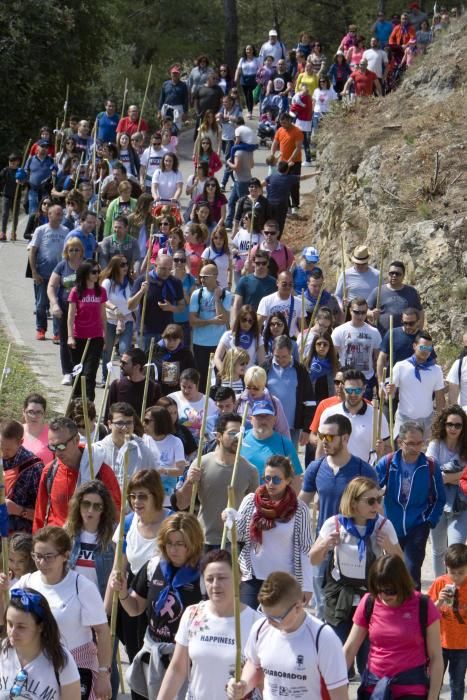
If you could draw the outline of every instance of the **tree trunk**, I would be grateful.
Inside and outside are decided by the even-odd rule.
[[[224,43],[224,59],[234,74],[238,59],[238,25],[237,4],[236,0],[223,0],[225,22]]]

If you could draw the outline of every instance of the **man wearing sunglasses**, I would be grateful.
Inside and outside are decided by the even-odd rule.
[[[48,447],[55,455],[55,459],[43,469],[41,476],[35,509],[33,525],[33,533],[46,525],[63,526],[68,516],[68,504],[77,486],[90,480],[90,469],[88,449],[79,443],[79,435],[77,426],[72,420],[66,417],[59,417],[50,421],[48,432]],[[121,503],[121,494],[117,479],[110,466],[104,462],[102,451],[93,449],[93,463],[95,478],[99,479],[109,490],[119,512]]]
[[[301,298],[293,294],[293,281],[291,272],[284,271],[280,273],[277,279],[277,291],[263,298],[258,307],[258,321],[261,327],[271,315],[278,312],[282,312],[286,317],[288,324],[289,335],[295,338],[298,334],[300,320],[302,316],[302,311]]]
[[[402,312],[401,326],[393,328],[393,349],[394,363],[399,362],[408,358],[413,354],[413,343],[416,334],[421,327],[421,314],[419,310],[414,308],[409,307]],[[380,347],[380,350],[377,361],[377,369],[378,383],[382,382],[383,369],[387,367],[387,376],[389,376],[389,356],[390,336],[389,331],[384,334]]]
[[[396,260],[389,265],[388,274],[388,282],[382,286],[379,303],[379,307],[376,306],[378,293],[376,289],[371,292],[367,300],[369,309],[368,314],[368,319],[376,325],[381,334],[385,333],[389,328],[389,318],[392,314],[394,327],[401,326],[403,309],[414,308],[420,313],[421,323],[423,325],[424,314],[421,304],[419,295],[415,287],[404,284],[405,266],[403,262]]]
[[[215,430],[216,446],[213,452],[203,455],[201,462],[201,468],[196,467],[196,461],[190,466],[185,483],[175,494],[177,507],[182,510],[189,507],[193,485],[198,482],[198,497],[200,502],[199,519],[204,532],[206,547],[207,551],[220,548],[223,531],[222,511],[227,507],[227,488],[231,481],[232,473],[238,442],[241,418],[236,412],[220,415],[217,419]],[[244,458],[240,457],[238,464],[238,470],[234,485],[235,497],[235,508],[238,508],[244,497],[249,493],[254,493],[260,483],[257,469]]]
[[[449,386],[448,401],[449,405],[455,404],[459,404],[467,411],[467,331],[463,335],[463,347],[460,354],[451,367],[447,376],[448,386]]]
[[[234,298],[231,313],[231,326],[233,326],[242,306],[248,304],[252,306],[256,312],[262,298],[274,293],[277,288],[277,280],[269,274],[269,252],[258,249],[252,257],[253,263],[253,274],[243,275],[236,286]]]
[[[329,407],[322,413],[321,422],[331,415],[339,414],[347,417],[352,425],[352,433],[349,440],[349,449],[352,454],[367,462],[374,459],[375,455],[372,440],[373,420],[374,410],[372,405],[364,399],[365,385],[365,378],[362,372],[355,370],[347,370],[344,374],[344,398],[341,403]],[[380,457],[390,449],[388,422],[383,414],[381,429],[381,438],[376,443],[376,457]],[[317,447],[316,456],[320,457],[325,453],[322,444]]]
[[[433,392],[435,396],[435,406],[438,413],[445,407],[444,381],[442,368],[435,361],[433,354],[433,340],[428,331],[420,330],[415,335],[413,345],[413,354],[408,359],[395,363],[393,370],[393,384],[388,384],[388,392],[394,396],[397,387],[399,391],[399,404],[395,415],[394,438],[398,436],[401,425],[407,421],[415,421],[423,427],[425,439],[429,439],[434,416],[433,405]]]
[[[104,417],[105,422],[109,419],[109,407],[116,403],[123,402],[131,405],[137,415],[140,416],[142,407],[146,375],[146,366],[147,358],[145,352],[138,348],[131,348],[121,356],[120,362],[121,378],[113,381],[110,386]],[[147,389],[147,406],[154,406],[162,394],[161,387],[159,383],[150,379]]]

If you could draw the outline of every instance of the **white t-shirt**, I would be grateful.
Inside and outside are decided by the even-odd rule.
[[[336,556],[338,563],[333,569],[331,574],[335,580],[339,580],[341,574],[347,577],[362,580],[366,580],[366,551],[363,560],[359,561],[358,550],[358,542],[357,538],[347,532],[343,526],[339,525],[340,544],[334,549],[334,559],[336,563]],[[378,514],[375,527],[370,537],[370,546],[377,559],[383,554],[383,550],[377,545],[377,533],[387,534],[392,544],[397,544],[398,540],[395,530],[391,522]],[[334,515],[324,522],[318,536],[324,539],[336,531],[336,519]],[[365,526],[355,525],[358,531],[362,536],[365,531]],[[357,605],[359,601],[353,603]]]
[[[98,582],[95,564],[95,550],[97,546],[97,533],[92,533],[82,530],[80,536],[80,550],[75,567],[76,572],[84,576],[97,586],[98,586]]]
[[[61,689],[81,679],[75,662],[70,652],[65,648],[66,661],[65,665],[58,674],[59,684],[51,661],[45,657],[42,652],[31,661],[22,666],[14,648],[8,648],[0,651],[0,700],[10,700],[10,691],[15,683],[16,676],[21,669],[27,673],[27,681],[23,684],[18,681],[17,685],[22,688],[21,693],[14,698],[23,698],[27,700],[60,700],[61,694]]]
[[[125,289],[116,286],[109,278],[102,281],[102,287],[107,291],[107,300],[109,302],[117,307],[117,312],[125,316],[125,322],[133,320],[133,315],[128,309],[128,300],[131,296],[131,285],[129,282]],[[117,325],[117,314],[107,308],[106,307],[107,322],[113,325]]]
[[[140,158],[140,164],[146,168],[145,180],[147,184],[150,184],[153,175],[156,169],[160,168],[160,165],[165,154],[171,152],[165,147],[161,147],[157,149],[152,146],[146,148]]]
[[[158,198],[164,200],[170,200],[174,197],[178,184],[183,184],[183,179],[182,174],[178,171],[166,171],[162,172],[160,169],[156,169],[152,177],[152,183],[156,183],[158,186]]]
[[[462,359],[459,393],[457,403],[462,406],[467,405],[467,356]],[[447,378],[448,382],[459,386],[459,358],[453,364],[449,371]]]
[[[302,307],[301,298],[297,296],[291,296],[285,300],[281,299],[278,292],[276,292],[262,298],[259,304],[257,314],[269,318],[273,313],[282,312],[285,316],[289,323],[289,333],[291,337],[297,337],[299,330],[298,320],[302,318]]]
[[[326,89],[316,88],[313,93],[312,97],[314,104],[314,112],[316,113],[325,114],[329,112],[330,107],[329,103],[338,99],[336,93],[332,87],[330,89]]]
[[[351,322],[347,322],[334,329],[331,336],[334,344],[339,353],[339,364],[343,367],[362,371],[367,380],[371,379],[374,375],[373,351],[378,350],[382,340],[381,335],[377,329],[367,323],[360,327],[354,327]]]
[[[316,700],[321,697],[320,688],[320,672],[329,691],[348,684],[347,671],[342,644],[330,626],[323,627],[319,637],[318,652],[316,648],[316,638],[319,630],[323,623],[307,613],[305,620],[298,629],[290,633],[284,632],[261,620],[257,621],[252,628],[245,649],[245,657],[264,672],[264,683],[263,700],[290,698],[294,700]]]
[[[188,428],[196,440],[199,439],[204,409],[204,405],[205,399],[204,395],[197,402],[190,402],[186,400],[181,391],[170,393],[168,398],[172,398],[176,401],[178,409],[179,423]],[[208,409],[208,417],[213,416],[217,413],[217,408],[215,402],[209,398]]]
[[[414,419],[419,419],[429,417],[433,412],[433,403],[432,396],[433,392],[444,388],[444,382],[442,370],[440,366],[435,364],[428,370],[420,370],[421,381],[418,380],[415,374],[415,368],[413,364],[407,360],[403,360],[395,363],[393,370],[393,381],[395,386],[399,388],[399,401],[398,410],[401,415]]]
[[[237,272],[241,270],[248,256],[250,248],[250,234],[248,230],[242,227],[238,231],[232,240],[233,245],[237,248],[242,264],[236,265]],[[258,233],[252,232],[251,239],[251,248],[260,245],[264,239],[263,235]]]
[[[257,345],[255,339],[253,339],[249,346],[246,348],[241,345],[238,346],[247,351],[250,358],[248,366],[249,367],[256,364],[256,356],[258,348],[264,346],[264,340],[261,334],[259,338]],[[224,332],[219,342],[219,344],[223,345],[227,350],[232,349],[237,346],[235,346],[235,335],[231,330]],[[248,336],[245,335],[245,338],[248,339]]]
[[[353,415],[344,409],[343,402],[330,406],[323,411],[320,420],[322,426],[326,418],[335,414],[345,415],[350,421],[352,426],[352,432],[349,439],[348,448],[351,454],[368,462],[373,448],[372,442],[373,408],[371,404],[364,403],[364,411]],[[389,438],[389,429],[386,417],[383,414],[382,418],[381,437],[382,440]]]
[[[158,553],[158,548],[156,542],[156,538],[144,538],[140,533],[138,529],[139,518],[135,513],[126,536],[126,556],[132,573],[136,575],[143,565],[150,559]],[[119,538],[119,524],[113,535],[112,541],[117,543]]]
[[[203,260],[212,261],[216,264],[218,271],[218,283],[220,287],[224,289],[230,287],[229,282],[228,275],[230,264],[230,254],[227,253],[217,254],[210,246],[203,251],[201,257]]]
[[[183,613],[175,639],[176,642],[188,648],[191,665],[189,684],[187,696],[190,700],[215,700],[225,697],[225,687],[229,679],[234,676],[235,668],[235,621],[233,617],[220,617],[211,613],[209,601],[203,601],[198,604],[187,608]],[[260,613],[246,606],[240,615],[242,647],[244,647],[253,624],[258,620],[262,619]]]
[[[91,627],[96,625],[107,624],[107,617],[102,599],[98,589],[90,580],[74,571],[68,571],[63,580],[56,584],[50,585],[44,583],[40,572],[36,571],[21,577],[18,583],[18,588],[31,588],[41,593],[46,597],[53,615],[58,625],[64,644],[70,651],[92,641],[93,635]]]
[[[155,441],[150,435],[144,434],[143,440],[151,452],[155,459],[158,468],[174,467],[179,461],[186,462],[185,457],[183,443],[179,438],[169,433],[164,439]],[[164,506],[171,507],[170,496],[175,489],[177,478],[176,476],[161,475],[165,493]]]
[[[383,76],[384,68],[388,62],[388,58],[386,52],[382,50],[378,49],[374,49],[370,48],[363,52],[363,59],[366,59],[368,62],[368,69],[376,74],[377,77],[381,79]]]
[[[243,76],[255,76],[257,72],[261,66],[261,60],[257,57],[253,57],[250,61],[243,57],[239,60],[237,68],[240,69]]]

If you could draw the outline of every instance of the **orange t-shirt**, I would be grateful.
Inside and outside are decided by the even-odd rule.
[[[297,127],[291,124],[290,128],[286,129],[284,127],[280,127],[275,134],[275,140],[280,144],[280,152],[282,160],[288,161],[296,147],[296,142],[303,143],[303,132]],[[302,161],[301,147],[299,153],[294,159],[294,162],[298,163]]]
[[[327,398],[320,401],[317,407],[312,421],[309,427],[309,430],[314,433],[316,433],[319,427],[321,416],[325,409],[331,406],[336,404],[341,403],[341,399],[336,396],[332,396]]]
[[[467,625],[467,578],[458,590],[459,600],[459,608],[458,612],[464,622],[462,626],[454,612],[451,606],[443,605],[438,609],[441,614],[440,626],[442,647],[446,649],[467,649],[467,637],[466,633]],[[435,603],[438,599],[439,593],[447,584],[452,584],[451,577],[447,574],[437,578],[431,585],[428,591],[430,597]]]

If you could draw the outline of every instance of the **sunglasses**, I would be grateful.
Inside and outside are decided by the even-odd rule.
[[[272,236],[277,235],[277,232],[275,231],[263,231],[264,235],[267,236]]]
[[[48,444],[48,449],[52,452],[63,452],[66,448],[69,442],[75,438],[77,436],[73,435],[72,435],[69,439],[62,443],[54,444]]]
[[[335,386],[340,386],[344,385],[344,381],[342,380],[334,380],[333,382]]]
[[[284,326],[284,323],[281,321],[273,321],[268,324],[272,327],[277,327]]]
[[[216,184],[214,183],[207,183],[206,187],[213,188],[217,187],[216,186]]]
[[[246,323],[252,324],[254,323],[254,319],[250,318],[241,318],[241,322]]]
[[[382,588],[378,589],[378,594],[382,594],[386,596],[396,596],[397,594],[397,590],[393,588],[387,587],[389,588]]]
[[[402,321],[402,325],[405,326],[409,327],[413,327],[415,326],[417,322],[415,321],[407,322],[409,321]]]
[[[357,315],[366,315],[367,311],[368,310],[363,310],[351,309],[351,312]]]
[[[328,444],[332,442],[334,438],[338,436],[339,435],[325,434],[324,434],[318,431],[317,434],[318,438],[323,441],[328,443]]]
[[[119,268],[124,268],[128,267],[128,263],[126,262],[121,262],[119,266],[121,267]]]
[[[168,334],[162,337],[164,338],[162,339],[167,340],[178,340],[179,338],[179,336],[170,334]]]
[[[164,221],[159,224],[162,226],[168,226],[171,224],[167,221]]]
[[[98,274],[102,271],[99,269],[95,269],[91,270],[90,274]]]
[[[186,263],[186,259],[184,258],[173,258],[173,260],[175,264],[179,263],[182,264]]]
[[[370,506],[372,506],[376,504],[376,503],[381,504],[383,500],[383,496],[373,497],[365,497],[363,496],[358,499],[359,500],[367,501],[365,502]]]
[[[149,497],[149,494],[141,493],[128,493],[128,498],[133,501],[136,500],[144,501],[148,501]]]
[[[419,348],[419,350],[423,351],[430,352],[433,350],[433,346],[427,345],[420,345]]]
[[[400,271],[396,271],[390,270],[388,273],[389,276],[402,276],[403,273]]]
[[[462,422],[457,423],[450,422],[446,422],[446,427],[451,429],[462,430],[463,424]]]
[[[277,616],[270,615],[266,613],[261,605],[258,606],[258,611],[265,616],[268,620],[273,622],[277,624],[281,624],[297,604],[296,602],[289,607],[283,615]]]
[[[269,263],[265,260],[254,260],[254,264],[260,266],[267,266],[268,264]]]
[[[278,485],[283,481],[282,477],[276,475],[274,476],[267,475],[263,477],[263,481],[266,483],[271,483],[272,481],[272,484],[277,486]]]
[[[361,387],[345,387],[344,391],[345,391],[346,394],[350,396],[351,395],[359,396],[363,393],[364,389]]]
[[[86,500],[82,500],[81,503],[81,507],[85,509],[86,510],[91,510],[97,512],[102,512],[103,510],[103,503],[91,502],[93,501]]]
[[[21,668],[16,675],[11,688],[9,692],[9,698],[15,698],[21,696],[21,695],[26,684],[28,679],[28,672]]]

